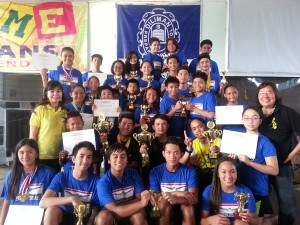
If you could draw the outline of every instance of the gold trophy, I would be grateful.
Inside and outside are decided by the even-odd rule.
[[[148,85],[147,83],[147,88],[150,87],[151,87],[151,83],[154,79],[154,75],[147,75],[147,79]]]
[[[117,89],[121,87],[120,82],[123,78],[122,75],[114,75],[114,79],[117,83],[115,87]]]
[[[221,83],[222,83],[226,84],[227,82],[225,75],[226,75],[226,71],[225,70],[221,70],[223,71],[220,71],[222,75]]]
[[[217,129],[214,129],[215,125],[216,124],[212,121],[211,121],[207,122],[207,124],[208,130],[203,133],[205,137],[209,140],[209,143],[210,147],[214,145],[213,144],[214,140],[222,135],[222,131]],[[209,159],[214,159],[216,160],[217,158],[217,154],[213,153],[209,153]]]
[[[237,209],[234,212],[234,217],[237,219],[241,219],[239,215],[239,213],[244,211],[245,206],[250,200],[250,195],[249,193],[247,194],[240,192],[236,192],[234,195],[234,199],[238,204],[239,205]]]
[[[154,201],[154,205],[151,212],[150,211],[150,216],[153,218],[161,218],[161,215],[160,210],[158,206],[159,199],[161,195],[161,193],[157,191],[153,191],[152,196],[153,194]]]
[[[166,72],[161,73],[161,76],[165,79],[167,79],[169,76],[169,71],[164,71]]]
[[[182,110],[180,116],[180,118],[186,118],[187,116],[186,111],[186,107],[189,102],[189,100],[187,99],[184,99],[180,100],[180,101],[182,105]]]
[[[187,97],[192,97],[192,91],[193,93],[192,86],[192,82],[188,82],[187,85],[188,83],[189,93],[188,92]]]
[[[128,107],[129,112],[130,111],[133,111],[135,107],[133,103],[136,99],[136,95],[133,95],[129,94],[128,93],[127,98],[130,103]]]
[[[150,146],[152,141],[155,137],[155,134],[147,131],[148,127],[147,123],[140,126],[142,130],[139,134],[135,133],[133,135],[134,139],[138,141],[139,145],[146,144],[144,145]],[[144,167],[149,164],[149,154],[147,153],[143,153],[142,156],[143,157],[142,162],[142,167]]]
[[[88,214],[90,206],[89,204],[80,204],[78,205],[74,205],[74,213],[78,219],[78,223],[77,221],[76,225],[84,225],[83,222],[83,218]]]
[[[150,109],[149,105],[142,105],[140,106],[142,113],[143,111],[142,119],[147,119],[150,117],[146,114],[148,113]]]
[[[108,134],[111,129],[113,128],[114,124],[115,123],[111,122],[105,121],[106,118],[105,115],[101,114],[100,116],[99,114],[99,119],[98,123],[93,123],[93,129],[95,129],[99,134],[100,135],[102,133]],[[109,146],[108,142],[107,141],[102,143],[103,147],[100,154],[105,155],[106,152]]]
[[[130,78],[138,79],[139,78],[138,73],[138,71],[130,71],[130,75],[129,73]]]

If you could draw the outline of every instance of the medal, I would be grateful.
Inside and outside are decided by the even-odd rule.
[[[29,194],[19,194],[18,196],[17,194],[16,200],[18,200],[22,202],[24,202],[28,200],[29,200]]]
[[[26,176],[21,186],[19,193],[16,197],[16,200],[18,200],[22,202],[24,202],[28,200],[29,200],[29,188],[32,177],[34,176],[36,172],[38,167],[36,167],[33,173],[30,174]],[[24,177],[24,174],[23,175]]]
[[[62,64],[62,67],[64,72],[65,78],[66,76],[66,81],[64,83],[67,85],[71,85],[73,80],[72,73],[72,69],[73,69],[72,67],[68,73],[66,69]]]

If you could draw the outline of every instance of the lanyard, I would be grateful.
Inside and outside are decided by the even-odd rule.
[[[63,70],[66,77],[67,82],[68,81],[71,81],[71,83],[73,79],[72,76],[72,72],[73,68],[71,66],[70,72],[67,72],[66,68],[63,64],[62,66]]]
[[[81,113],[85,113],[84,112],[85,105],[83,103],[81,109],[77,107],[77,106],[73,100],[72,104],[74,108],[75,108],[77,112]]]
[[[208,77],[207,80],[206,87],[206,91],[208,91],[209,93],[210,89],[211,75],[211,73],[210,73],[206,76]]]
[[[28,194],[29,192],[29,188],[31,180],[34,176],[37,170],[37,165],[33,173],[27,175],[24,180],[21,186],[19,193],[22,194]]]

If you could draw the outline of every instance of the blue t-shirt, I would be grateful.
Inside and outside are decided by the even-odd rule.
[[[268,175],[257,170],[243,163],[240,163],[239,167],[240,179],[243,184],[250,188],[254,195],[263,196],[268,196],[269,192],[268,191]],[[261,134],[259,134],[258,139],[257,148],[255,157],[256,158],[252,161],[261,164],[266,165],[266,163],[265,158],[273,156],[277,156],[276,150],[274,146],[268,138]]]
[[[140,120],[144,113],[143,112],[140,108],[137,108],[135,111],[134,115],[135,123],[136,124],[140,124]],[[160,112],[152,108],[151,107],[147,114],[150,118],[152,118],[157,114]],[[151,126],[148,126],[148,131],[153,132],[153,130]],[[140,129],[139,127],[138,132],[141,132],[141,128]]]
[[[153,69],[152,74],[153,72],[154,78],[154,79],[158,81],[160,79],[163,65],[164,61],[163,60],[159,55],[150,53],[145,54],[142,61],[150,61]]]
[[[222,190],[221,197],[221,204],[219,209],[219,213],[227,217],[231,222],[234,221],[234,212],[238,207],[239,206],[237,202],[237,201],[234,200],[234,193],[239,192],[245,193],[246,194],[250,193],[250,201],[246,204],[245,208],[248,209],[251,213],[255,213],[256,211],[256,203],[253,195],[250,189],[245,186],[240,184],[235,186],[235,191],[232,193],[227,193],[223,191]],[[202,196],[202,210],[209,212],[210,212],[210,194],[212,186],[213,185],[209,185],[204,191]]]
[[[170,172],[166,167],[166,163],[164,163],[158,166],[157,166],[150,171],[149,179],[150,185],[150,190],[166,192],[183,191],[187,191],[191,188],[198,188],[198,183],[197,174],[194,168],[192,167],[181,164],[179,164],[179,168],[174,172]]]
[[[68,102],[72,100],[70,96],[71,90],[71,85],[67,85],[66,82],[67,76],[66,76],[62,66],[58,66],[57,69],[58,70],[50,70],[48,74],[48,78],[51,80],[55,80],[61,83],[63,88],[63,92]],[[76,69],[72,68],[72,72],[71,72],[72,78],[72,82],[75,83],[82,84],[82,75],[80,71]],[[65,70],[69,73],[70,71],[71,70],[67,69]]]
[[[127,95],[125,95],[122,93],[119,98],[120,100],[120,106],[122,109],[122,111],[126,111],[126,106],[129,101],[128,100]],[[133,102],[135,109],[135,110],[140,107],[141,104],[142,106],[143,102],[143,98],[139,96],[136,96],[136,100]]]
[[[182,110],[177,110],[170,120],[168,132],[168,136],[173,136],[182,137],[184,128],[186,127],[187,120],[186,118],[182,118],[180,117]],[[178,100],[172,98],[168,96],[163,98],[162,99],[160,103],[160,112],[165,114],[169,113],[176,104]]]
[[[108,204],[114,202],[119,205],[120,205],[134,199],[136,194],[140,194],[144,190],[141,178],[136,170],[129,168],[125,168],[123,177],[117,178],[113,176],[110,169],[106,172],[104,176],[101,178],[97,184],[98,197],[100,202],[101,208]]]
[[[11,172],[13,171],[9,171],[5,179],[4,184],[1,195],[4,199],[5,200],[10,201],[10,205],[39,205],[40,200],[50,184],[52,180],[55,175],[55,171],[51,168],[46,166],[40,165],[37,170],[32,179],[29,186],[29,200],[22,202],[18,200],[9,198],[8,190],[10,179],[11,181]],[[24,179],[23,178],[20,182],[19,187],[20,188],[22,184]],[[25,176],[27,175],[29,174],[25,174]]]
[[[77,112],[82,113],[93,114],[92,108],[90,106],[86,105],[83,103],[82,107],[77,107],[77,110],[73,104],[73,102],[68,102],[70,103],[65,104],[65,106],[68,110],[73,111],[79,111]]]
[[[140,78],[138,80],[140,88],[140,91],[143,91],[145,88],[146,90],[146,88],[148,84],[148,82],[143,80],[144,79]],[[160,85],[158,81],[156,80],[154,80],[150,83],[152,87],[158,90],[160,90]]]
[[[91,208],[95,206],[99,206],[99,202],[96,187],[96,185],[100,177],[89,173],[87,178],[84,180],[78,180],[73,177],[72,170],[68,170],[63,172],[58,173],[53,179],[48,189],[61,194],[62,197],[72,196],[76,196],[84,203],[89,203],[91,207],[90,211],[91,213]],[[72,204],[67,205],[63,205],[59,207],[63,209],[63,210],[73,214],[74,208]]]
[[[232,125],[228,124],[229,125],[223,125],[223,130],[227,130],[239,132],[244,132],[246,131],[245,128],[242,124],[240,125],[235,125],[237,124]],[[243,106],[243,110],[244,110],[249,107],[248,105],[240,103],[236,104],[238,105],[242,105]]]
[[[179,66],[186,65],[188,64],[187,57],[181,52],[177,52],[173,55],[177,55],[179,59]]]
[[[193,74],[197,72],[196,71],[200,70],[199,69],[199,67],[197,67],[198,61],[197,57],[196,59],[195,57],[191,62],[189,66],[189,72]],[[219,71],[218,66],[216,62],[212,60],[210,60],[211,62],[211,72],[214,73],[219,74]]]

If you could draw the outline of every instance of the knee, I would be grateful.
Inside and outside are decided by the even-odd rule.
[[[193,221],[195,221],[194,212],[194,206],[192,205],[181,205],[181,209],[182,215],[184,220],[187,220],[192,222]],[[191,224],[190,222],[189,224]],[[191,223],[193,224],[195,223]]]
[[[51,221],[51,224],[59,224],[62,220],[62,210],[61,208],[56,206],[51,206],[53,207],[48,207],[45,212],[44,217],[44,223],[45,225],[50,224]]]
[[[159,206],[160,211],[163,217],[164,217],[170,216],[172,210],[172,206],[168,201],[165,200],[161,201],[161,202]]]
[[[136,213],[131,216],[130,215],[130,220],[133,225],[144,224],[145,224],[146,220],[145,215],[143,210],[140,211]]]
[[[113,218],[114,220],[113,214],[107,210],[103,211],[100,211],[97,216],[96,219],[96,225],[106,225],[114,223],[113,222]]]

